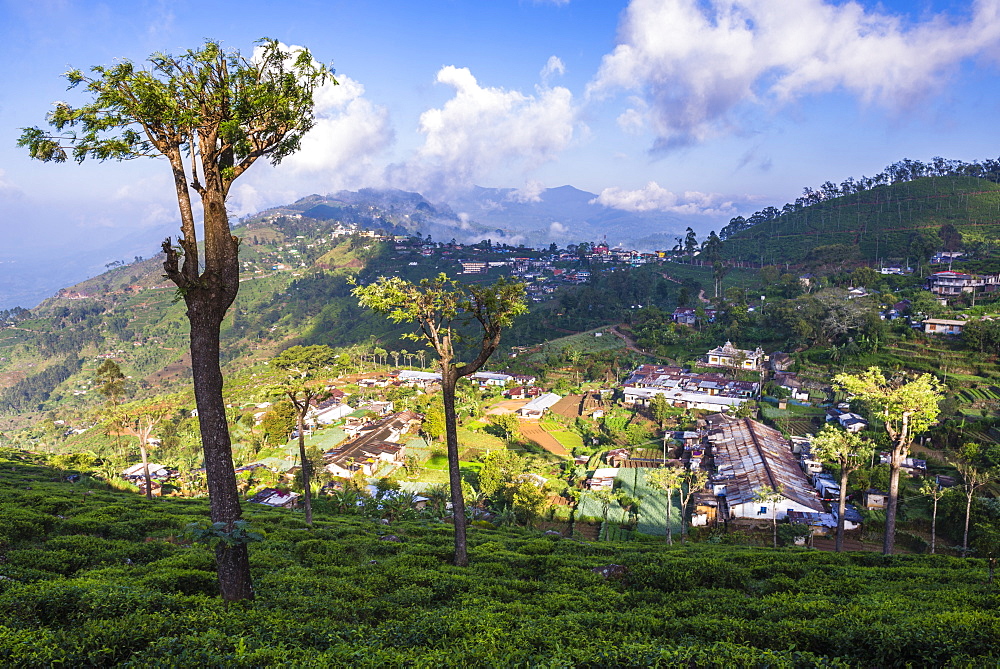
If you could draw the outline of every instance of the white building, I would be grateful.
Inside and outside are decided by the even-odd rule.
[[[541,418],[545,411],[549,409],[562,398],[554,393],[547,393],[535,398],[517,410],[521,418]]]

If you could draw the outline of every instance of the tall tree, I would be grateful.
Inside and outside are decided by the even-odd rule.
[[[117,405],[125,393],[125,388],[126,376],[121,370],[119,365],[114,360],[106,359],[100,364],[95,372],[95,380],[98,385],[97,391],[107,398],[112,407]]]
[[[891,440],[890,475],[889,496],[886,511],[885,533],[883,541],[883,552],[887,555],[893,552],[896,519],[898,504],[900,471],[913,437],[925,431],[936,419],[940,410],[938,404],[943,396],[941,383],[930,374],[924,374],[908,382],[904,379],[887,379],[879,368],[872,367],[859,374],[839,374],[833,378],[834,386],[853,395],[865,405],[870,417],[880,421]]]
[[[753,497],[754,501],[758,502],[770,508],[772,523],[772,531],[773,547],[777,549],[777,523],[776,518],[777,506],[784,498],[783,493],[779,490],[770,486],[766,486],[756,490]]]
[[[704,488],[708,481],[708,472],[703,470],[693,470],[688,469],[681,475],[680,502],[680,514],[682,542],[685,541],[688,533],[689,524],[688,520],[689,516],[688,508],[694,493]]]
[[[181,234],[175,247],[169,238],[162,243],[165,274],[177,287],[187,306],[193,376],[210,497],[210,518],[232,532],[241,512],[222,391],[223,381],[219,360],[221,323],[239,288],[239,239],[231,234],[225,202],[233,182],[261,157],[275,165],[298,149],[303,135],[313,126],[313,91],[329,79],[329,69],[315,62],[306,49],[288,50],[274,40],[261,40],[250,60],[212,40],[179,56],[158,53],[149,57],[144,68],[125,59],[110,67],[94,66],[88,74],[76,69],[65,74],[72,88],[83,85],[91,99],[78,108],[60,101],[47,119],[54,132],[25,127],[19,142],[34,158],[45,161],[128,159],[161,156],[170,167],[180,212]],[[219,543],[215,553],[221,594],[226,601],[254,598],[246,543]],[[200,198],[203,211],[204,252],[199,248],[192,191]]]
[[[957,251],[962,247],[963,235],[953,224],[948,223],[943,225],[939,228],[938,233],[942,246],[947,251]]]
[[[966,500],[962,547],[963,556],[967,556],[969,548],[969,533],[972,503],[976,491],[998,477],[999,472],[994,468],[981,466],[981,452],[982,448],[979,444],[967,443],[960,450],[959,459],[956,463],[956,467],[963,481],[963,490]]]
[[[299,447],[300,466],[303,483],[305,520],[308,525],[312,525],[311,490],[311,465],[306,453],[305,442],[305,420],[313,401],[326,392],[325,385],[317,382],[316,376],[322,371],[332,368],[336,361],[337,353],[327,345],[291,346],[270,361],[271,365],[284,373],[284,379],[273,389],[288,398],[295,410]]]
[[[669,466],[655,469],[646,476],[647,482],[652,486],[663,490],[666,494],[666,503],[665,524],[666,540],[668,545],[672,545],[673,541],[672,536],[672,504],[674,491],[680,489],[682,481],[682,471],[675,467]]]
[[[930,553],[935,555],[936,545],[936,520],[939,502],[949,489],[941,487],[935,478],[925,478],[921,483],[920,492],[932,498],[932,517],[931,532]]]
[[[138,438],[144,479],[146,498],[153,499],[151,477],[149,467],[148,450],[153,431],[157,425],[174,412],[177,407],[177,398],[170,396],[128,403],[110,408],[105,420],[117,433],[130,435]]]
[[[524,285],[501,280],[490,286],[464,285],[442,274],[432,279],[424,279],[418,285],[396,277],[381,277],[374,284],[356,287],[353,292],[363,306],[385,314],[394,322],[412,322],[418,326],[419,332],[405,335],[417,341],[423,340],[436,353],[440,370],[446,429],[446,437],[455,534],[455,548],[454,563],[458,566],[467,566],[466,516],[459,463],[457,426],[455,406],[456,385],[459,378],[473,374],[482,367],[499,346],[502,331],[512,324],[515,317],[527,311]],[[477,326],[481,336],[477,346],[470,351],[475,357],[467,363],[458,362],[456,346],[463,342],[462,329]]]
[[[695,252],[699,247],[696,234],[690,226],[686,230],[686,234],[684,240],[684,251],[688,256],[693,258]]]
[[[106,397],[111,408],[116,410],[125,392],[126,376],[115,361],[107,359],[100,364],[95,372],[95,380],[98,385],[97,389],[99,393]],[[121,455],[120,433],[115,430],[116,451]]]
[[[840,553],[843,549],[847,490],[849,474],[862,466],[870,460],[874,452],[874,447],[871,443],[854,433],[826,424],[812,440],[810,446],[813,455],[822,461],[838,465],[840,469],[840,488],[838,506],[838,519],[835,543],[835,550]]]

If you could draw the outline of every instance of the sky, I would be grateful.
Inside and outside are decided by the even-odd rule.
[[[0,253],[0,263],[31,257],[68,258],[122,239],[152,254],[178,218],[167,166],[159,160],[56,165],[33,162],[15,143],[22,127],[42,125],[53,101],[84,102],[80,91],[67,91],[61,72],[128,59],[139,62],[154,52],[178,53],[212,39],[248,55],[262,36],[309,48],[315,58],[334,67],[339,85],[317,93],[317,122],[300,151],[276,168],[260,163],[239,179],[228,204],[237,216],[313,194],[365,187],[392,187],[420,191],[435,202],[472,185],[516,188],[518,198],[534,199],[545,188],[570,185],[596,194],[595,205],[638,211],[695,215],[702,233],[723,227],[731,217],[793,200],[808,186],[876,173],[901,158],[975,160],[1000,156],[996,123],[1000,109],[1000,0],[952,1],[712,0],[456,0],[304,1],[289,3],[139,0],[97,2],[0,0]]]

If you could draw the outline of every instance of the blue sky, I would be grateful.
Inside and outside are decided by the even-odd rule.
[[[159,161],[74,165],[34,164],[14,145],[21,126],[40,125],[53,100],[79,101],[58,76],[66,70],[125,58],[140,61],[156,50],[177,52],[211,38],[249,53],[255,39],[265,36],[310,48],[317,59],[334,65],[342,85],[318,96],[319,122],[300,153],[275,169],[259,164],[241,178],[229,204],[234,213],[243,214],[311,194],[376,185],[418,190],[435,199],[470,185],[518,188],[521,197],[532,198],[543,188],[569,184],[599,195],[599,205],[697,216],[699,232],[721,228],[731,217],[792,200],[807,186],[875,173],[896,159],[942,157],[972,160],[998,156],[1000,0],[969,2],[862,2],[743,0],[486,0],[383,0],[376,2],[235,3],[175,1],[97,2],[0,0],[0,225],[3,231],[0,260],[15,253],[57,256],[128,237],[151,254],[177,218],[167,171]]]

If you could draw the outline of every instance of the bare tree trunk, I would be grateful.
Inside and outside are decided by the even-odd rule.
[[[668,545],[672,545],[672,489],[667,489],[666,512],[666,540]]]
[[[307,458],[305,446],[304,423],[305,414],[309,406],[308,399],[304,404],[304,408],[297,410],[297,421],[299,448],[300,465],[303,479],[304,497],[304,505],[305,521],[307,525],[311,526],[313,521],[312,517],[311,498],[311,473],[310,464]]]
[[[902,462],[908,449],[909,427],[908,415],[904,415],[902,419],[902,425],[897,442],[894,446],[891,454],[890,469],[890,486],[887,503],[885,527],[883,542],[883,554],[888,555],[893,554],[896,520],[898,505],[899,479]]]
[[[839,499],[838,510],[838,520],[835,541],[835,552],[843,552],[845,525],[846,501],[846,495],[848,482],[849,472],[848,468],[842,462],[841,467],[841,475]]]
[[[968,557],[968,541],[971,509],[971,505],[974,494],[974,488],[968,490],[966,494],[967,500],[965,515],[962,550],[963,557]]]
[[[932,524],[931,531],[931,536],[930,553],[935,555],[936,539],[936,518],[938,503],[938,497],[935,495],[933,499]]]
[[[773,542],[773,547],[778,548],[777,539],[776,508],[775,510],[776,503],[772,501],[772,520]]]
[[[454,530],[454,542],[455,546],[454,565],[463,567],[468,565],[466,525],[466,515],[460,470],[455,403],[457,373],[450,363],[442,360],[441,364],[442,374],[442,390],[446,428],[446,438]]]
[[[150,473],[145,439],[141,437],[140,444],[140,450],[143,466],[146,495],[147,499],[151,500],[153,499]]]
[[[891,456],[890,469],[890,484],[888,494],[883,542],[883,554],[888,555],[893,554],[896,519],[898,503],[899,480],[902,456],[898,448],[894,448]]]
[[[219,358],[220,346],[219,339],[220,325],[229,303],[220,308],[209,295],[203,296],[198,288],[187,297],[188,313],[191,324],[190,339],[195,395],[204,454],[210,506],[211,521],[225,523],[227,530],[231,531],[235,522],[241,518],[241,510],[232,456],[232,449],[222,392],[223,382]],[[221,543],[215,550],[221,597],[228,602],[254,598],[250,572],[247,545],[243,544],[228,547]]]

